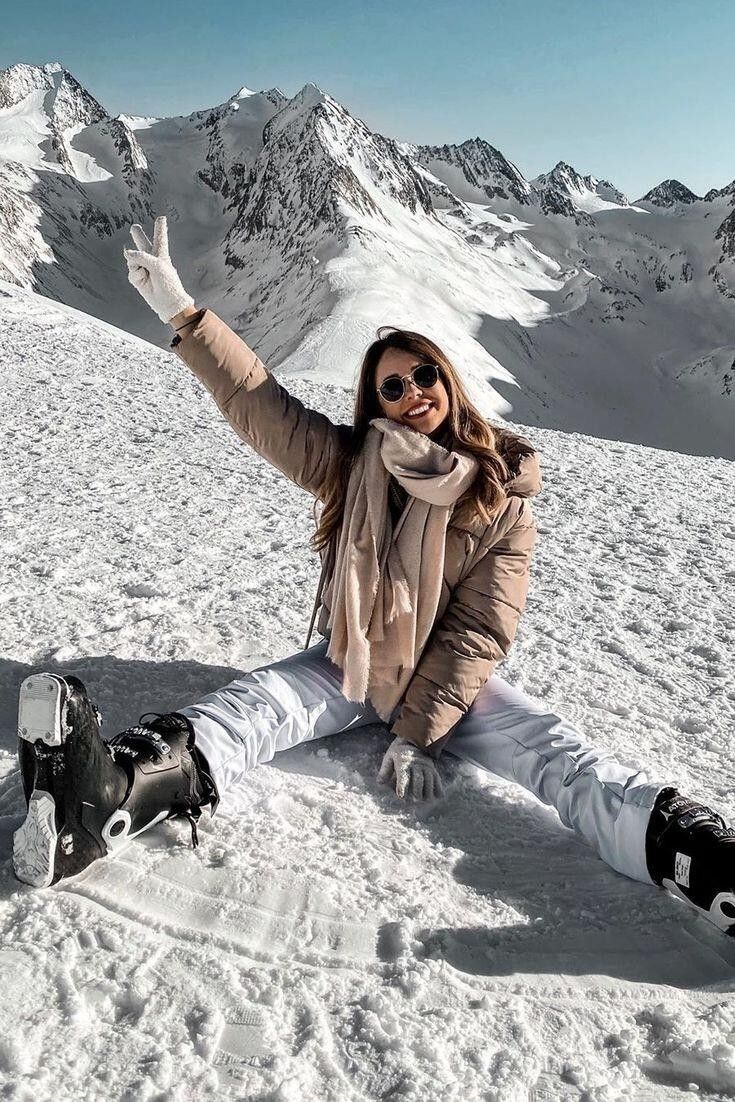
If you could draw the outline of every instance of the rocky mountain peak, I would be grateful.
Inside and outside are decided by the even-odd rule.
[[[647,202],[665,208],[669,208],[679,203],[689,204],[701,198],[679,181],[675,179],[668,179],[663,181],[643,196],[639,202]]]
[[[719,189],[711,189],[704,195],[703,200],[706,202],[711,202],[721,198],[730,199],[731,205],[735,205],[735,179],[723,188]]]
[[[587,188],[585,178],[568,163],[561,160],[547,173],[540,174],[530,182],[537,188],[548,188],[557,187],[570,194],[574,191],[581,192]]]
[[[332,127],[346,134],[361,125],[342,105],[312,82],[308,82],[290,99],[286,98],[280,107],[266,125],[263,137],[265,143],[273,142],[281,132],[287,130],[294,134],[298,131],[302,136],[314,128],[319,118],[327,118],[331,120]],[[363,127],[367,136],[369,132]]]
[[[591,175],[584,178],[588,182],[590,189],[602,198],[610,202],[615,203],[621,206],[630,206],[628,197],[611,183],[607,180],[597,179]]]
[[[296,265],[330,232],[339,240],[345,232],[346,217],[386,223],[385,199],[394,201],[413,213],[433,214],[431,199],[421,175],[397,143],[373,131],[311,81],[270,118],[263,130],[263,146],[241,193],[237,215],[229,233],[227,263],[236,268],[241,262],[242,242],[257,239],[268,244],[271,256],[279,252]]]
[[[608,181],[600,179],[590,174],[582,175],[568,162],[560,161],[547,173],[543,173],[530,181],[542,211],[548,214],[559,214],[573,218],[579,223],[589,223],[589,215],[596,210],[607,208],[611,205],[626,207],[630,205],[627,196]]]
[[[441,165],[446,164],[460,169],[471,186],[484,192],[490,200],[513,200],[524,204],[530,202],[530,188],[521,171],[497,149],[484,139],[478,136],[458,144],[446,144],[439,146],[414,146],[413,157],[442,179]],[[444,184],[456,186],[456,181],[445,179]]]
[[[39,107],[58,129],[62,130],[72,126],[99,121],[107,117],[107,113],[100,103],[79,83],[73,75],[57,61],[38,66],[21,63],[0,71],[0,108],[14,108],[34,92],[39,94]]]

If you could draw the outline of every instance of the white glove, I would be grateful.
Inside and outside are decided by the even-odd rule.
[[[128,279],[158,316],[162,322],[166,323],[187,306],[194,306],[194,299],[185,290],[169,256],[167,220],[165,215],[155,218],[153,244],[149,239],[139,224],[132,224],[130,231],[138,250],[124,248],[123,252],[128,265]]]
[[[407,740],[396,737],[389,747],[383,759],[378,776],[379,781],[389,781],[394,775],[396,795],[403,798],[409,785],[411,793],[416,799],[432,799],[443,795],[442,782],[434,760],[431,756]]]

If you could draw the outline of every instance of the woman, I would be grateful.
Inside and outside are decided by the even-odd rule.
[[[177,331],[171,347],[200,379],[238,435],[323,505],[313,543],[323,564],[312,620],[320,606],[320,642],[300,652],[252,671],[190,706],[140,722],[105,743],[99,736],[99,716],[78,678],[45,674],[27,677],[20,692],[19,755],[29,812],[14,841],[14,866],[19,879],[39,887],[75,874],[163,818],[187,815],[196,845],[196,820],[206,805],[213,814],[221,799],[235,807],[250,769],[292,745],[383,720],[393,735],[377,776],[394,784],[397,795],[431,799],[442,794],[438,760],[444,750],[527,787],[618,871],[642,881],[665,885],[723,929],[735,930],[735,834],[719,815],[587,745],[571,724],[506,682],[493,671],[511,647],[525,602],[536,531],[529,499],[541,489],[538,459],[529,441],[487,423],[471,403],[456,370],[435,344],[417,333],[391,329],[368,348],[359,377],[353,426],[339,425],[303,405],[277,382],[252,350],[210,309],[196,309],[170,261],[165,218],[157,218],[152,244],[137,224],[131,231],[137,250],[125,250],[130,280],[150,306]]]

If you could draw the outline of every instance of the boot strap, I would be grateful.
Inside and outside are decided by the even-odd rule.
[[[201,815],[201,804],[210,803],[212,814],[219,800],[216,787],[204,764],[204,759],[195,747],[193,733],[188,726],[172,730],[169,743],[162,735],[142,723],[118,733],[109,740],[108,745],[114,759],[126,767],[129,777],[129,788],[122,806],[127,802],[136,784],[135,773],[143,785],[150,783],[143,779],[175,771],[181,781],[169,795],[171,801],[169,817],[183,815],[190,822],[193,848],[198,846],[197,822]]]
[[[161,762],[172,754],[171,747],[160,734],[144,726],[135,726],[118,733],[108,740],[108,746],[113,749],[113,757],[122,752],[137,758],[142,750],[152,751],[154,760]]]
[[[733,828],[729,828],[721,816],[706,805],[695,803],[686,797],[678,796],[657,809],[658,814],[664,821],[655,834],[655,841],[660,842],[674,826],[686,830],[708,823],[714,826],[718,836],[727,836],[734,833]]]
[[[210,808],[210,815],[214,815],[220,800],[219,794],[207,761],[196,744],[194,732],[190,722],[186,718],[174,713],[163,714],[163,713],[148,712],[143,714],[139,719],[140,727],[133,730],[140,729],[147,733],[150,729],[147,724],[143,726],[147,716],[153,716],[153,720],[170,719],[176,715],[180,725],[174,729],[178,732],[185,729],[187,733],[186,744],[186,749],[192,759],[194,767],[194,773],[190,781],[190,790],[192,807],[207,804]]]

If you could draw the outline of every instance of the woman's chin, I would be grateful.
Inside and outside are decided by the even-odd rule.
[[[448,418],[446,417],[440,417],[434,418],[435,423],[433,427],[429,426],[421,431],[432,437],[439,437],[443,435],[447,426]]]
[[[416,419],[406,417],[402,418],[402,422],[415,430],[425,435],[431,436],[436,433],[441,429],[445,419],[433,413]]]
[[[431,424],[414,424],[409,421],[405,421],[402,423],[406,424],[415,431],[423,434],[424,435],[430,436],[436,431],[436,427],[432,427]]]

